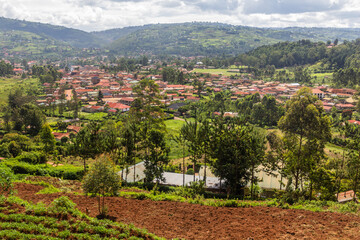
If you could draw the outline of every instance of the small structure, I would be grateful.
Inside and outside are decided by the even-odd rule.
[[[358,202],[357,197],[354,192],[353,190],[349,190],[349,191],[339,193],[337,196],[337,199],[339,203],[343,203],[347,202],[352,201],[355,199],[356,202]],[[355,194],[355,197],[354,196]]]

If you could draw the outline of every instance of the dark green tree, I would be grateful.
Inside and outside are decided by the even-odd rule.
[[[295,190],[299,189],[301,179],[310,179],[310,192],[312,183],[311,175],[316,166],[324,155],[324,147],[326,142],[331,138],[330,125],[330,119],[324,112],[321,102],[314,96],[309,88],[301,88],[293,98],[287,102],[285,115],[279,120],[279,128],[285,133],[287,138],[295,138],[297,142],[296,148],[291,150],[292,157],[288,158],[286,165],[287,171],[295,178]]]
[[[108,158],[103,156],[96,159],[96,161],[85,176],[83,180],[83,184],[82,186],[84,190],[85,194],[90,194],[98,197],[98,203],[99,213],[101,216],[105,216],[107,212],[107,209],[105,205],[105,196],[109,194],[110,195],[116,195],[121,186],[120,177],[116,171],[115,166],[112,161]]]
[[[164,180],[162,175],[164,171],[164,167],[169,163],[169,159],[168,155],[170,150],[167,146],[164,132],[156,129],[151,129],[148,136],[149,152],[144,160],[145,169],[144,173],[145,173],[145,182],[151,182],[155,179],[158,182]]]

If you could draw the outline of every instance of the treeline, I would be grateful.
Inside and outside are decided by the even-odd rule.
[[[149,60],[147,56],[145,55],[141,55],[143,56],[135,58],[133,57],[126,58],[124,57],[118,58],[113,55],[110,55],[106,60],[110,63],[106,65],[103,64],[99,67],[109,72],[117,72],[121,71],[132,72],[136,70],[139,70],[141,66],[145,66],[148,64]]]
[[[259,93],[255,93],[255,94],[247,96],[244,98],[237,100],[236,105],[237,110],[241,116],[242,116],[248,121],[253,124],[255,124],[263,127],[266,126],[277,126],[278,120],[284,115],[285,109],[279,104],[277,104],[275,97],[266,95],[262,99]]]
[[[263,46],[255,49],[245,54],[242,54],[234,58],[233,62],[237,62],[243,65],[245,65],[263,68],[269,65],[273,65],[277,68],[281,68],[286,67],[297,65],[313,64],[318,61],[326,57],[326,51],[327,49],[325,43],[320,42],[318,43],[314,43],[309,40],[301,40],[296,42],[283,42],[268,46]]]
[[[54,67],[50,65],[46,66],[43,66],[33,65],[31,71],[32,69],[32,75],[35,76],[39,77],[41,83],[53,83],[57,80],[61,78],[62,78],[62,73],[61,73]]]
[[[302,40],[295,42],[283,42],[272,45],[262,46],[244,54],[239,55],[232,59],[232,63],[237,63],[254,67],[262,68],[273,65],[278,68],[297,66],[309,64],[313,64],[319,61],[328,66],[329,69],[350,68],[360,68],[360,63],[359,59],[360,55],[360,39],[352,41],[345,41],[341,44],[337,45],[337,41],[329,49],[324,42],[312,42],[309,40]]]
[[[333,81],[336,85],[341,86],[345,86],[352,87],[360,84],[360,68],[354,68],[350,67],[352,68],[339,69],[334,71],[336,72],[333,73]]]
[[[180,70],[175,69],[172,67],[164,67],[162,70],[162,75],[163,81],[167,82],[171,84],[184,84],[185,82],[185,78],[184,73]]]

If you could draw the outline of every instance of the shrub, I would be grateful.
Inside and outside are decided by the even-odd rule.
[[[195,174],[194,173],[194,172],[193,168],[189,168],[186,173],[186,174],[191,175]]]
[[[85,177],[83,183],[83,189],[86,194],[90,193],[91,194],[99,197],[99,214],[104,216],[106,213],[105,202],[104,204],[105,198],[105,194],[115,195],[120,188],[120,177],[115,170],[115,166],[111,160],[106,157],[99,157],[96,161],[88,173]],[[102,203],[100,202],[102,197]]]
[[[76,204],[70,200],[67,196],[61,196],[53,201],[50,206],[49,209],[51,212],[56,213],[66,214],[69,213],[71,214],[75,212],[76,208]]]
[[[35,165],[24,162],[20,162],[14,159],[9,159],[11,160],[5,161],[2,164],[12,169],[12,171],[16,174],[27,174],[40,176],[44,176],[49,175],[53,177],[57,177],[59,178],[61,177],[65,179],[72,180],[81,180],[84,174],[84,171],[82,167],[68,166],[62,166],[54,167],[46,165]]]
[[[13,184],[12,184],[14,177],[14,176],[10,168],[3,166],[1,166],[0,169],[0,194],[2,195],[5,193],[12,193],[13,188]]]
[[[61,192],[61,190],[57,188],[52,185],[49,186],[43,189],[36,193],[37,194],[49,194]]]
[[[47,162],[45,154],[41,152],[34,151],[32,152],[24,152],[22,153],[18,156],[15,159],[19,161],[26,162],[32,164],[43,164]]]
[[[203,181],[198,181],[194,182],[191,182],[189,187],[181,187],[176,190],[175,189],[175,194],[186,198],[194,198],[201,195],[204,195],[205,191],[205,182]]]

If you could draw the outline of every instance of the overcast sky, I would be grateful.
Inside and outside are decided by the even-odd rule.
[[[52,24],[75,28],[87,31],[93,31],[156,23],[174,23],[198,21],[216,22],[261,27],[283,27],[292,26],[315,27],[360,27],[360,0],[354,0],[0,0],[0,16],[11,18]]]

